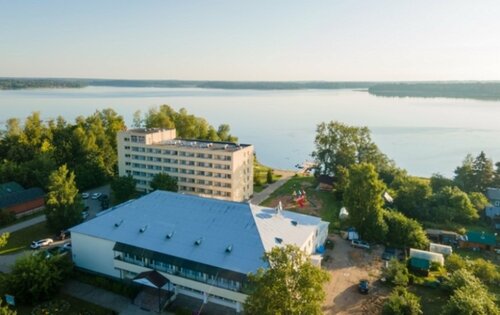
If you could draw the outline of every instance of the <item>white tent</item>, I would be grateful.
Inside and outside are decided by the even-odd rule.
[[[340,210],[339,217],[339,219],[343,220],[347,218],[349,214],[346,208],[344,207],[343,206]]]

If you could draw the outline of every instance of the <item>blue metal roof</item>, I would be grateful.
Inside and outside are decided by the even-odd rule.
[[[70,229],[71,233],[80,233],[138,247],[245,274],[256,271],[260,267],[267,267],[261,259],[265,251],[276,245],[274,238],[281,237],[284,241],[281,246],[291,243],[302,246],[321,224],[329,224],[315,217],[284,211],[280,211],[242,203],[213,199],[162,191],[155,191],[139,199],[125,203],[95,218]],[[292,220],[297,222],[297,225],[291,224]],[[232,250],[226,252],[229,245]]]

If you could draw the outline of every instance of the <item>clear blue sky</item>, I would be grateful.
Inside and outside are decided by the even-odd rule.
[[[243,1],[165,1],[115,1],[93,0],[78,1],[24,0],[20,1],[0,0],[0,76],[43,77],[70,77],[156,79],[243,80],[500,80],[500,1],[427,0],[409,1],[395,0],[293,1],[289,0]]]

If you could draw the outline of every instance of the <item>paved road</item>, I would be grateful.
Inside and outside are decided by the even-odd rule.
[[[254,193],[254,194],[253,198],[249,201],[253,204],[259,205],[261,203],[265,200],[277,189],[286,183],[292,176],[296,174],[295,172],[291,171],[280,171],[276,170],[275,173],[277,174],[281,174],[282,176],[279,180],[267,186],[265,189],[258,193]]]
[[[25,228],[38,223],[45,221],[46,219],[45,215],[41,215],[30,219],[13,225],[0,229],[0,234],[7,232],[11,233]]]

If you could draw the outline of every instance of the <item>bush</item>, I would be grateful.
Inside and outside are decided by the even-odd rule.
[[[492,263],[481,258],[476,260],[472,266],[472,271],[475,276],[482,280],[485,284],[493,285],[500,282],[500,274],[497,270],[497,267]]]
[[[5,226],[9,224],[14,222],[16,219],[16,217],[14,213],[5,209],[0,209],[0,226]]]
[[[411,315],[417,315],[422,314],[420,303],[420,299],[415,295],[407,291],[407,289],[402,287],[396,287],[391,294],[384,304],[382,311],[382,315],[398,315],[402,314]]]
[[[398,261],[398,260],[394,258],[390,260],[388,267],[383,270],[383,275],[387,280],[389,282],[395,285],[400,286],[406,286],[409,281],[409,273],[407,268],[405,264]]]
[[[93,286],[101,288],[105,290],[113,292],[117,294],[131,298],[133,298],[139,293],[140,289],[139,285],[135,285],[130,282],[122,281],[94,274],[91,274],[80,271],[74,271],[74,279]]]
[[[46,314],[55,315],[63,315],[67,314],[69,309],[70,309],[70,303],[64,300],[53,300],[39,305],[34,308],[31,313],[33,315],[48,315]]]
[[[465,268],[467,264],[465,260],[460,256],[456,254],[450,254],[445,261],[445,266],[448,272],[452,273],[460,269],[461,269]]]

